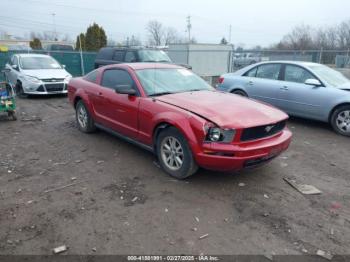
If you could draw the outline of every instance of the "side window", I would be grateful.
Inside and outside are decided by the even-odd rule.
[[[136,62],[136,57],[134,51],[128,51],[125,56],[125,62]]]
[[[315,79],[315,77],[309,72],[303,68],[297,66],[291,65],[286,65],[285,70],[285,78],[284,76],[285,81],[300,83],[304,83],[307,79]]]
[[[95,70],[91,72],[84,76],[84,79],[87,81],[94,83],[96,83],[97,75],[97,70]]]
[[[256,77],[259,78],[275,80],[278,80],[281,67],[281,65],[279,64],[267,64],[263,65],[259,65],[257,70]]]
[[[15,56],[13,56],[11,60],[11,64],[13,65],[17,65],[18,67],[18,58]]]
[[[244,76],[249,77],[256,77],[257,67],[254,67],[254,68],[245,73]]]
[[[127,71],[118,69],[109,69],[104,71],[101,83],[102,86],[113,89],[120,85],[129,85],[135,88],[134,82],[133,80]]]
[[[124,51],[118,51],[118,50],[114,52],[113,59],[114,61],[118,61],[122,62],[124,58]]]

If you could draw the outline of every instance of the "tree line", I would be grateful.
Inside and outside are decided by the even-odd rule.
[[[308,25],[301,25],[297,26],[289,33],[284,36],[278,44],[272,46],[273,49],[284,50],[321,50],[319,49],[328,50],[348,50],[350,47],[350,19],[333,26],[323,27],[312,27]]]

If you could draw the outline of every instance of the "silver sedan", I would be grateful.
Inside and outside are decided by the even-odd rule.
[[[334,130],[338,133],[346,136],[350,136],[350,80],[344,76],[339,72],[321,64],[305,62],[285,61],[278,61],[274,62],[264,62],[248,66],[235,72],[222,75],[219,79],[219,83],[217,89],[223,91],[245,96],[266,102],[279,108],[291,115],[306,118],[327,122],[331,124]]]

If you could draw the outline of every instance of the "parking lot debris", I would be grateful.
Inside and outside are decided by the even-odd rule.
[[[10,170],[8,170],[8,173],[12,173],[12,171]]]
[[[22,189],[21,188],[16,191],[17,194],[22,192]]]
[[[241,183],[238,184],[239,187],[243,187],[247,184],[241,182]]]
[[[62,245],[62,246],[57,247],[53,249],[54,254],[57,254],[67,251],[68,249],[66,245]]]
[[[195,227],[191,229],[191,230],[196,232],[198,229]]]
[[[21,121],[28,122],[32,121],[35,122],[39,122],[43,120],[39,117],[35,116],[31,117],[33,118],[22,118]]]
[[[308,253],[308,250],[304,248],[302,248],[302,252],[304,253]]]
[[[96,246],[95,248],[94,246],[92,249],[93,252],[96,252],[97,250]]]
[[[199,222],[199,218],[197,217],[195,217],[195,219],[198,223]]]
[[[81,163],[83,161],[81,160],[75,160],[75,163]]]
[[[282,168],[288,167],[288,164],[284,162],[283,162],[280,164]]]
[[[68,164],[68,162],[57,162],[53,164],[53,166],[64,165]]]
[[[268,217],[269,215],[269,213],[264,213],[263,215],[264,217]]]
[[[123,200],[125,198],[122,196],[120,196],[120,199]]]
[[[326,252],[322,250],[318,249],[320,250],[317,250],[316,254],[319,256],[320,256],[329,260],[331,260],[333,256],[328,252]]]
[[[101,164],[105,162],[104,160],[101,160],[97,161],[97,164]]]
[[[27,203],[28,205],[33,203],[34,201],[35,200],[31,200],[27,201]]]
[[[269,196],[266,194],[264,194],[264,198],[269,199]]]
[[[288,178],[284,178],[285,181],[301,193],[307,195],[321,194],[322,192],[318,189],[315,187],[311,185],[301,184],[297,183],[296,180]]]
[[[72,182],[73,181],[77,180],[77,177],[71,177]]]
[[[51,189],[45,190],[44,193],[49,193],[55,191],[61,190],[66,188],[69,187],[76,185],[80,183],[86,182],[84,181],[79,181],[81,182],[77,182],[66,185],[59,187]]]
[[[199,237],[200,240],[208,237],[209,235],[210,234],[205,234]]]
[[[166,207],[165,210],[166,213],[169,211]]]
[[[135,202],[138,200],[138,197],[135,197],[130,201]]]
[[[227,222],[230,220],[227,218],[225,218],[224,221]]]

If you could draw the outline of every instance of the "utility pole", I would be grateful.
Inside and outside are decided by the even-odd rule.
[[[57,41],[57,34],[56,30],[55,15],[57,14],[53,13],[51,14],[53,18],[53,28],[54,36],[54,40]]]
[[[228,43],[231,44],[231,37],[232,29],[232,25],[229,25],[229,34]]]
[[[187,19],[187,25],[188,39],[189,44],[191,41],[191,27],[192,29],[191,20],[191,16],[189,16],[191,15],[187,16],[186,21]]]

